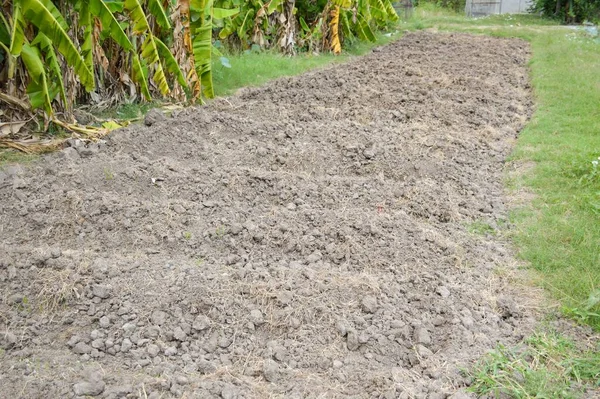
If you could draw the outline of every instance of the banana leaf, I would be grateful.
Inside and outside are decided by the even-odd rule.
[[[166,12],[161,4],[159,0],[148,0],[147,6],[148,10],[156,19],[156,21],[163,29],[168,30],[171,28],[170,22]]]
[[[163,95],[167,95],[170,91],[170,89],[160,59],[156,43],[156,39],[152,33],[148,32],[146,39],[142,45],[141,50],[141,55],[148,65],[154,66],[155,70],[153,77],[154,82],[158,85],[160,91]]]
[[[69,104],[67,101],[66,93],[62,76],[62,70],[58,61],[58,59],[51,41],[47,36],[40,32],[31,44],[32,45],[37,45],[45,56],[45,60],[46,64],[53,75],[53,79],[60,94],[64,107],[69,109]]]
[[[140,87],[143,98],[150,102],[151,98],[148,86],[147,70],[142,64],[138,55],[132,52],[132,78]]]
[[[192,0],[191,4],[191,8],[199,13],[197,21],[192,21],[191,26],[193,30],[193,52],[196,70],[200,80],[203,94],[207,98],[214,98],[214,91],[212,79],[212,20],[213,0]]]
[[[89,69],[81,55],[61,25],[44,5],[42,0],[27,0],[22,3],[22,10],[24,19],[34,25],[52,41],[54,47],[64,56],[66,61],[74,70],[79,77],[81,82],[88,91],[93,90],[95,86],[93,72]]]
[[[376,38],[369,24],[367,19],[361,14],[357,14],[357,22],[355,26],[357,33],[357,35],[360,39],[373,42],[376,42]]]
[[[0,12],[0,43],[4,45],[4,47],[8,48],[10,46],[11,38],[9,31],[10,31],[10,26],[4,16]],[[8,49],[7,52],[9,51]]]
[[[94,72],[93,55],[93,47],[94,45],[92,35],[92,31],[93,27],[90,13],[89,9],[88,0],[81,1],[81,6],[79,14],[80,20],[80,25],[84,27],[83,40],[81,44],[81,53],[84,59],[85,64],[87,65],[88,69]]]
[[[44,64],[36,48],[31,46],[28,44],[23,44],[21,52],[21,57],[29,75],[30,81],[27,90],[28,95],[32,109],[43,108],[49,115],[53,114],[49,89],[46,77],[46,72],[44,68]]]
[[[25,42],[25,37],[24,33],[25,23],[22,12],[21,2],[18,0],[13,4],[13,24],[11,32],[10,52],[13,56],[17,56],[21,53],[22,47]],[[11,74],[9,74],[9,78],[13,78]]]
[[[213,19],[224,19],[239,14],[240,10],[236,8],[236,9],[213,8]]]
[[[102,0],[90,0],[89,7],[91,14],[100,19],[104,31],[108,32],[111,38],[121,46],[124,50],[129,51],[133,50],[133,45],[125,33],[116,19],[109,5],[112,2],[106,2]],[[121,9],[123,8],[121,2]]]
[[[151,30],[141,4],[138,0],[125,0],[124,7],[128,12],[130,16],[131,20],[133,24],[132,28],[134,33],[141,34]]]
[[[176,76],[177,80],[182,87],[188,87],[187,81],[180,68],[177,61],[169,49],[161,40],[156,37],[154,37],[158,52],[162,59],[165,64],[167,70],[171,73]]]
[[[271,0],[268,5],[267,8],[267,15],[270,15],[276,10],[280,7],[283,2],[283,0]]]
[[[48,10],[52,15],[65,31],[68,31],[69,27],[69,26],[59,10],[57,8],[51,0],[41,0],[41,2]],[[28,0],[24,0],[22,1],[26,1]]]

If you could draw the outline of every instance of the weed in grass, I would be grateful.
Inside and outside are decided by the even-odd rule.
[[[225,236],[226,232],[227,232],[225,227],[222,225],[220,226],[218,226],[215,231],[215,236],[217,239],[221,239]]]
[[[101,119],[112,119],[133,121],[142,119],[145,114],[152,108],[160,107],[161,104],[157,102],[146,102],[142,103],[130,103],[122,104],[115,108],[110,108],[98,113],[97,116]]]
[[[589,169],[585,170],[579,181],[582,184],[589,185],[600,184],[600,167],[599,165],[600,161],[600,157],[591,161],[591,165]],[[600,189],[600,186],[597,187]]]
[[[38,159],[38,155],[25,154],[19,151],[14,150],[10,149],[0,149],[0,169],[6,166],[14,163],[25,164],[29,163],[37,159]]]
[[[467,225],[467,229],[469,233],[476,235],[480,235],[484,236],[491,235],[496,235],[496,230],[488,223],[481,220],[477,220]]]
[[[600,325],[600,313],[593,310],[600,305],[600,288],[590,294],[588,300],[579,307],[569,307],[565,306],[564,312],[569,315],[578,321],[584,324],[596,325]]]
[[[115,178],[114,173],[108,168],[104,168],[104,172],[105,178],[107,181],[112,180]]]
[[[586,390],[598,388],[600,381],[600,351],[583,351],[577,348],[571,340],[557,333],[540,332],[529,337],[522,346],[511,348],[500,346],[495,350],[484,357],[469,374],[473,381],[470,390],[479,395],[491,395],[495,397],[505,396],[518,399],[541,398],[575,398],[584,397]]]

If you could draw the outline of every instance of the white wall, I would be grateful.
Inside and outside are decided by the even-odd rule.
[[[526,13],[533,2],[533,0],[467,0],[465,10],[467,16],[478,17],[495,14],[511,14]]]
[[[526,13],[533,2],[532,0],[502,0],[501,9],[501,13],[507,13],[511,14]]]

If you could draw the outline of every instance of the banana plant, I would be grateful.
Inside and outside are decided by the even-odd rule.
[[[333,52],[337,54],[338,44],[342,42],[341,37],[351,39],[356,37],[361,40],[375,42],[376,38],[373,28],[381,28],[398,21],[398,17],[392,5],[390,0],[332,0],[332,11],[330,17],[330,46]]]
[[[242,43],[243,47],[247,48],[254,44],[264,47],[267,43],[272,43],[276,42],[277,27],[280,22],[277,18],[271,18],[276,15],[280,15],[283,11],[283,0],[272,0],[265,2],[258,0],[223,0],[222,5],[229,8],[234,7],[240,7],[239,13],[233,17],[225,18],[221,24],[216,26],[219,30],[219,39],[227,39],[236,36]]]
[[[203,95],[207,98],[214,98],[214,91],[212,77],[212,60],[213,46],[212,41],[213,19],[217,19],[221,20],[232,16],[239,13],[239,9],[227,9],[214,7],[214,0],[191,0],[190,6],[191,14],[190,28],[192,33],[192,43],[195,66],[197,75],[199,76]]]
[[[42,108],[49,117],[54,113],[53,101],[58,98],[66,110],[70,108],[66,87],[75,91],[71,80],[67,86],[64,79],[64,63],[70,67],[86,90],[93,91],[96,87],[95,74],[99,67],[94,64],[94,54],[100,45],[94,35],[95,25],[122,49],[123,58],[130,66],[132,75],[145,99],[151,99],[151,92],[148,83],[149,69],[153,70],[153,80],[162,94],[167,95],[170,91],[167,73],[173,76],[182,87],[187,87],[187,81],[169,48],[152,30],[148,17],[152,16],[158,26],[169,34],[171,26],[167,12],[158,0],[148,0],[145,13],[141,0],[110,1],[100,0],[75,0],[67,4],[67,11],[78,13],[77,26],[70,26],[65,18],[51,0],[14,0],[12,7],[12,18],[8,20],[3,16],[0,20],[0,48],[5,54],[7,71],[6,75],[10,82],[15,78],[16,65],[22,65],[28,76],[27,95],[31,109]]]
[[[12,56],[17,57],[21,54],[22,47],[28,43],[24,33],[27,22],[34,26],[52,41],[53,47],[57,49],[63,56],[68,65],[72,67],[74,71],[79,77],[82,84],[89,91],[93,90],[95,85],[93,71],[91,71],[77,48],[69,36],[66,31],[67,25],[64,19],[50,0],[15,0],[13,7],[13,24],[11,37],[10,52]],[[34,56],[31,52],[27,56]],[[29,66],[34,66],[30,62]]]

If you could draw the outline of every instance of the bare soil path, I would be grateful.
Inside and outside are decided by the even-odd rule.
[[[134,126],[112,134],[106,144],[82,146],[80,142],[33,165],[12,167],[0,172],[0,392],[2,398],[62,398],[93,396],[108,398],[333,398],[458,398],[469,382],[459,371],[498,343],[515,344],[535,322],[521,299],[503,279],[516,266],[510,246],[495,237],[468,233],[467,225],[500,226],[506,217],[502,180],[503,163],[532,108],[526,65],[530,51],[525,41],[420,32],[346,64],[274,82],[181,114],[148,127]]]

